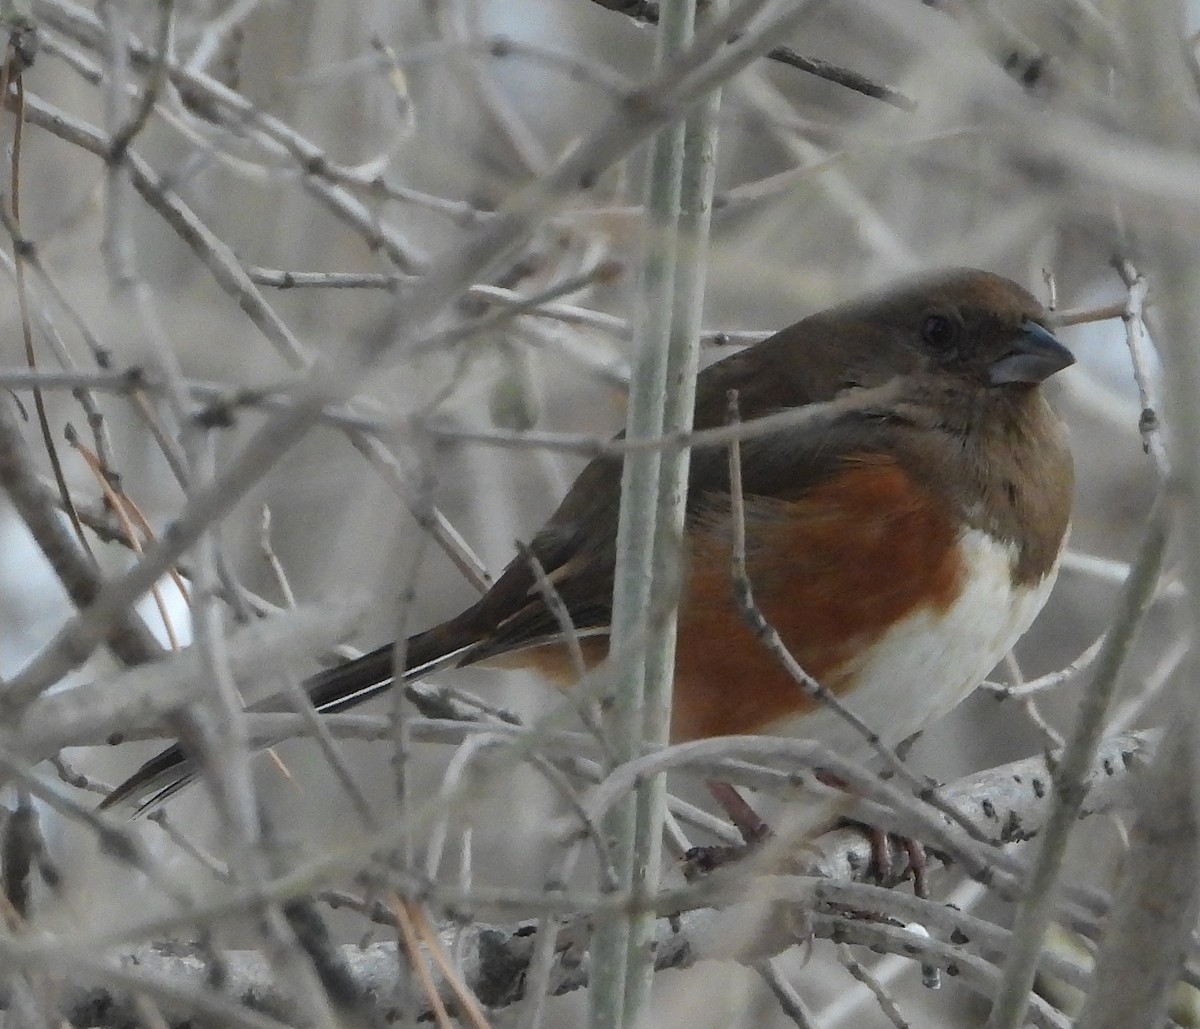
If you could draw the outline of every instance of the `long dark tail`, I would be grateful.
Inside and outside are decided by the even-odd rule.
[[[390,644],[348,662],[319,672],[305,682],[304,687],[316,710],[323,714],[343,712],[391,688],[394,682],[393,667],[394,647]],[[197,771],[192,760],[177,742],[149,760],[110,793],[99,806],[103,809],[132,805],[136,816],[153,810],[195,780]],[[474,658],[471,639],[457,619],[410,638],[406,650],[406,670],[400,681],[409,681],[441,668],[471,663]],[[250,710],[260,712],[294,710],[289,701],[278,695],[251,706]]]

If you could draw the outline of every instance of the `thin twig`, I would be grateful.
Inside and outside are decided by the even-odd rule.
[[[416,972],[439,1029],[453,1029],[453,1025],[430,972],[420,946],[420,940],[415,927],[410,908],[410,902],[397,897],[388,897],[388,903],[396,920],[408,960],[408,966]]]
[[[785,65],[909,112],[917,110],[916,102],[894,87],[876,82],[860,73],[817,58],[803,56],[788,46],[780,45],[769,50],[763,55],[768,59]],[[601,6],[648,24],[657,24],[659,20],[659,5],[657,0],[592,0]]]
[[[1142,408],[1138,423],[1145,451],[1152,456],[1160,474],[1166,478],[1170,471],[1165,441],[1162,436],[1155,388],[1151,385],[1155,358],[1146,328],[1144,310],[1150,284],[1128,260],[1117,260],[1114,264],[1128,290],[1126,305],[1121,317],[1125,324],[1126,340],[1132,363],[1134,376]]]
[[[79,548],[78,539],[65,529],[57,513],[57,498],[41,481],[18,427],[7,410],[7,405],[0,401],[0,488],[5,492],[77,608],[86,608],[101,593],[103,586],[96,567]],[[153,635],[135,612],[126,609],[115,613],[111,628],[107,628],[104,635],[113,651],[125,664],[136,665],[150,662],[161,656],[162,651]]]
[[[984,682],[981,686],[1001,699],[1026,699],[1040,693],[1056,689],[1070,681],[1091,666],[1102,650],[1106,634],[1102,633],[1078,656],[1062,668],[1030,680],[1015,684],[1000,684],[992,682]]]
[[[755,963],[754,968],[770,989],[778,1002],[782,1013],[799,1029],[818,1029],[818,1024],[799,993],[784,977],[774,962],[770,960]]]
[[[118,519],[134,553],[143,554],[142,544],[134,530],[131,512],[135,513],[139,520],[142,531],[146,532],[148,526],[137,507],[124,491],[117,491],[110,484],[110,477],[105,474],[99,459],[72,433],[67,437],[93,473],[108,506]],[[180,642],[160,587],[157,583],[151,592],[172,651],[180,650]],[[188,592],[177,569],[171,569],[169,576],[185,602],[188,598]],[[146,538],[153,540],[153,533],[147,533]]]
[[[837,951],[839,960],[851,976],[866,987],[874,996],[880,1010],[896,1029],[910,1029],[910,1024],[903,1016],[896,1004],[895,1000],[875,977],[856,959],[848,946],[844,944],[838,944]]]

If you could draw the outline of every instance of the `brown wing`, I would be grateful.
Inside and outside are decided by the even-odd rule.
[[[910,347],[896,345],[894,332],[876,317],[876,305],[848,305],[811,316],[760,343],[709,366],[698,376],[694,423],[697,429],[715,428],[728,422],[728,391],[738,390],[740,417],[747,421],[781,410],[832,399],[850,385],[876,385],[912,368],[916,356]],[[618,456],[600,456],[586,466],[551,517],[531,542],[531,549],[562,598],[577,630],[594,634],[610,624],[622,464]],[[423,670],[456,654],[459,665],[489,659],[556,637],[560,627],[542,599],[527,561],[519,556],[509,564],[486,595],[459,616],[408,641],[408,669]],[[799,497],[836,468],[843,453],[885,446],[872,415],[862,412],[840,426],[800,427],[745,441],[742,448],[743,488],[747,495],[785,499]],[[389,686],[391,645],[313,678],[310,691],[319,710],[342,710]],[[729,492],[726,448],[693,450],[689,479],[688,518],[695,519]]]
[[[620,491],[621,459],[603,455],[587,465],[555,512],[531,542],[531,549],[560,595],[578,631],[595,632],[610,623]],[[834,398],[840,390],[866,376],[847,377],[849,367],[827,352],[827,338],[818,319],[809,319],[752,348],[714,364],[699,375],[694,427],[713,428],[728,423],[728,392],[738,390],[740,416],[747,421],[776,411]],[[887,433],[884,416],[858,411],[834,425],[802,426],[746,440],[742,446],[743,490],[749,496],[784,499],[800,498],[837,469],[844,454],[885,447]],[[526,560],[520,557],[511,562],[486,596],[452,623],[458,634],[442,643],[459,646],[478,641],[470,660],[485,660],[557,637],[560,625],[545,605]],[[690,462],[688,516],[690,523],[729,498],[728,453],[724,446],[694,449]],[[798,353],[808,353],[809,360],[797,360]]]

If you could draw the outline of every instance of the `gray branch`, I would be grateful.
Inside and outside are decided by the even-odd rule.
[[[721,875],[660,897],[656,930],[656,968],[683,968],[700,960],[723,959],[755,964],[803,940],[811,928],[817,937],[847,939],[908,956],[929,966],[960,968],[960,984],[983,993],[994,986],[1011,934],[978,918],[901,892],[869,885],[870,846],[860,831],[841,827],[805,845],[797,875]],[[173,940],[130,948],[110,960],[124,973],[106,979],[103,965],[94,964],[89,975],[73,975],[62,991],[60,1013],[74,1023],[123,1029],[141,1024],[126,973],[171,984],[176,1002],[156,998],[170,1025],[180,1025],[198,1014],[188,998],[213,993],[214,974],[221,983],[220,998],[290,1024],[307,1025],[311,1021],[265,955],[252,951],[225,952],[214,969],[211,954]],[[1040,832],[1050,811],[1050,776],[1045,755],[1001,766],[955,782],[942,792],[996,846],[1032,839]],[[492,924],[477,921],[465,927],[448,926],[439,933],[446,949],[461,956],[462,981],[486,1007],[503,1008],[521,999],[534,944],[531,922]],[[385,1023],[406,1012],[429,1013],[394,942],[369,946],[345,945],[339,955],[360,996],[369,999],[374,1017]],[[1124,733],[1105,740],[1087,778],[1088,796],[1082,815],[1127,808],[1136,800],[1139,775],[1153,758],[1158,733]],[[566,920],[556,943],[549,992],[560,994],[586,986],[590,915],[583,912]],[[1076,985],[1087,985],[1087,971],[1049,952],[1040,961],[1043,971]],[[875,912],[887,921],[924,924],[929,937],[893,926],[883,931],[841,916],[845,909]],[[1030,1013],[1036,1025],[1064,1025],[1055,1011],[1043,1005]],[[453,994],[437,969],[430,969],[444,1002],[452,1003]],[[973,946],[969,955],[954,941],[968,938]],[[389,917],[383,908],[369,913],[383,922]],[[325,897],[337,904],[350,898]]]

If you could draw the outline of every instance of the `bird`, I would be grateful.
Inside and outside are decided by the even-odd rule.
[[[740,441],[745,568],[759,610],[803,669],[890,745],[905,739],[945,715],[976,687],[1029,627],[1050,595],[1069,528],[1074,472],[1065,424],[1049,403],[1043,383],[1075,360],[1049,329],[1045,307],[1021,285],[991,272],[960,268],[925,274],[814,314],[702,370],[696,384],[694,423],[698,430],[727,424],[732,390],[743,422],[885,386],[887,396]],[[539,586],[531,555],[561,598],[588,666],[603,660],[608,651],[622,466],[621,453],[604,452],[587,463],[549,519],[480,598],[456,616],[407,639],[405,671],[396,675],[393,643],[313,675],[304,685],[318,713],[342,712],[401,682],[444,667],[483,664],[529,667],[560,683],[574,679],[563,627]],[[671,725],[672,742],[755,733],[814,738],[847,754],[865,750],[861,733],[802,688],[740,615],[731,562],[735,531],[727,449],[697,446],[691,454],[681,568]],[[192,761],[177,742],[146,763],[107,797],[102,806],[157,807],[196,775]],[[280,710],[279,700],[256,708]]]

